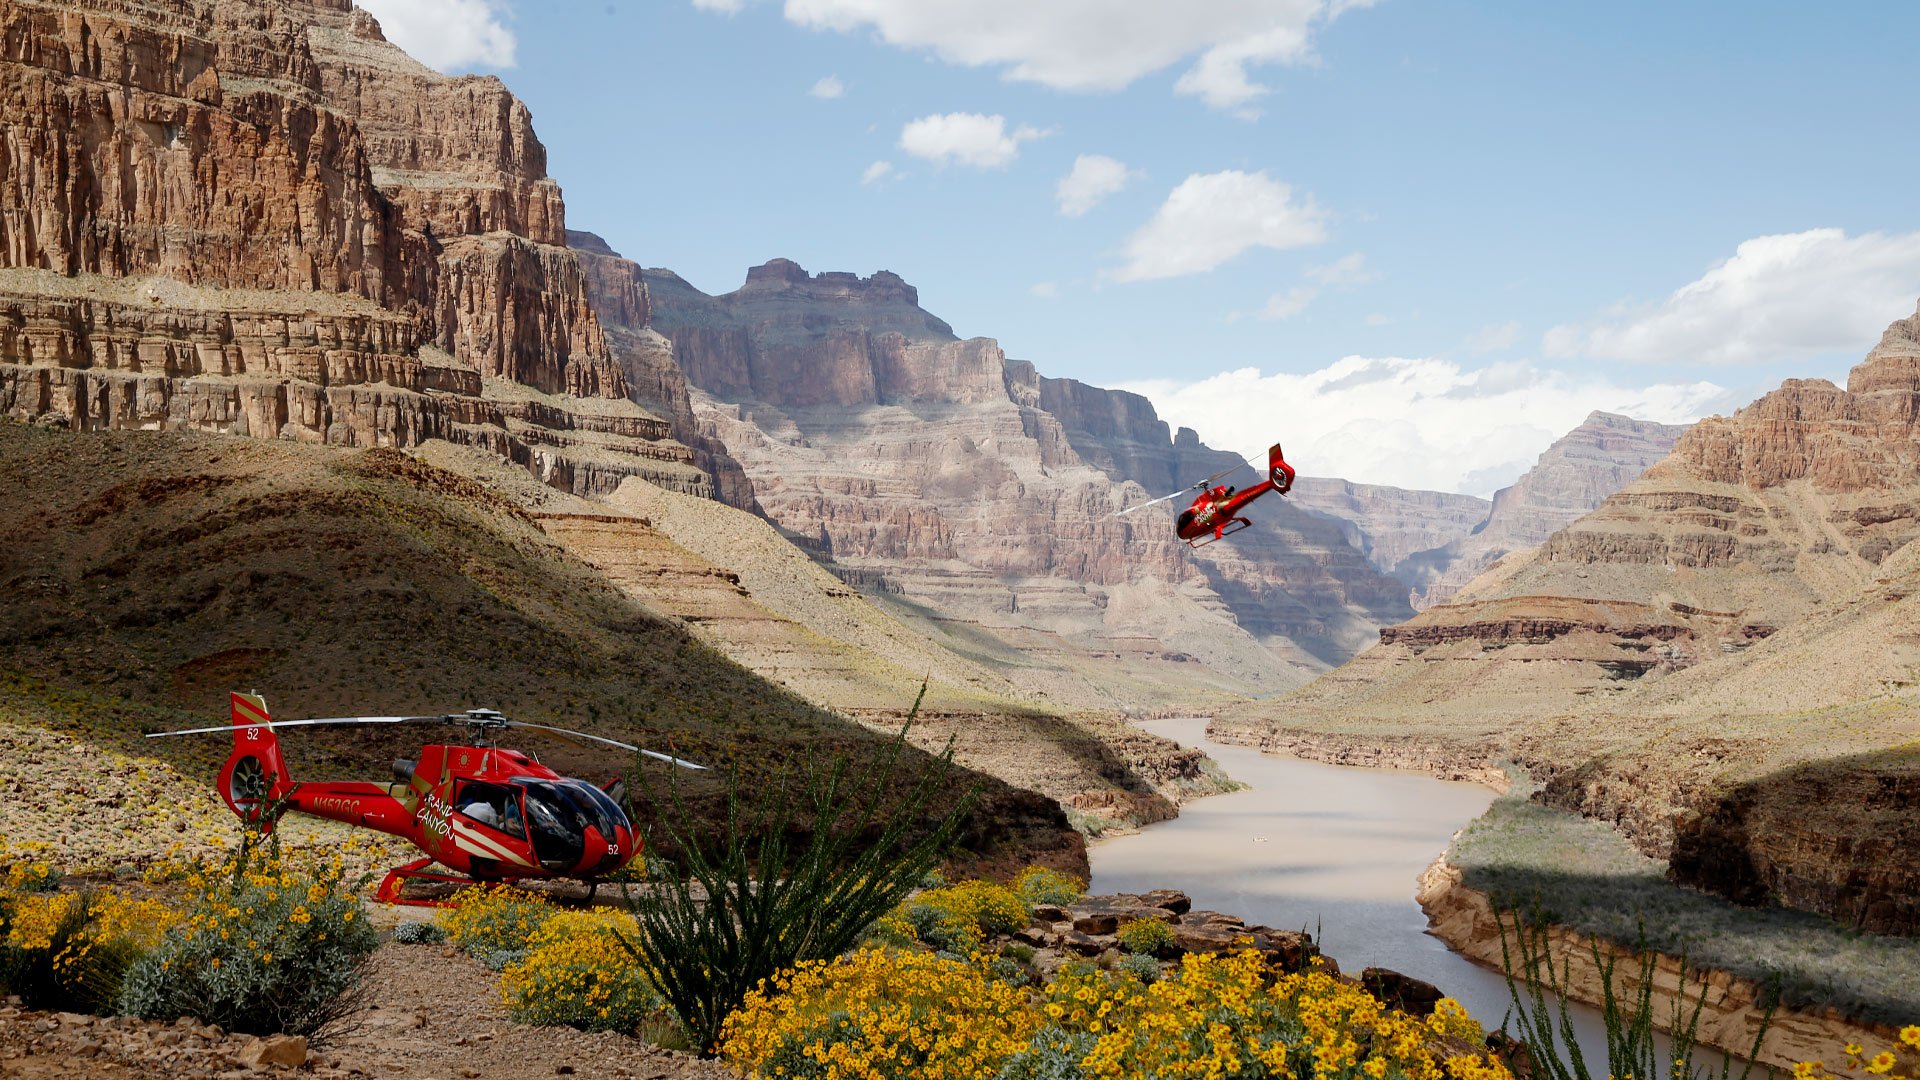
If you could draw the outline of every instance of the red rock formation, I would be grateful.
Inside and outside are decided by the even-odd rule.
[[[568,408],[565,395],[622,400],[627,388],[587,300],[581,269],[564,246],[564,209],[524,106],[493,78],[439,76],[384,41],[374,20],[341,0],[180,0],[159,4],[96,0],[76,5],[0,0],[0,108],[9,121],[0,133],[0,403],[8,414],[84,427],[188,428],[352,445],[408,445],[436,437],[483,446],[581,490],[605,490],[626,475],[698,477],[687,450],[663,444],[665,430],[603,422],[621,407]]]
[[[1256,505],[1257,528],[1195,554],[1172,537],[1170,511],[1116,518],[1119,508],[1182,486],[1239,460],[1204,446],[1187,430],[1175,435],[1140,396],[1042,376],[1028,363],[1008,359],[991,339],[957,340],[948,325],[920,308],[916,291],[895,275],[809,274],[786,259],[752,269],[740,291],[707,297],[667,271],[647,271],[654,326],[670,340],[703,422],[747,469],[761,507],[785,529],[815,544],[858,579],[947,619],[982,625],[1044,655],[1049,647],[1019,634],[1056,634],[1078,650],[1137,668],[1142,698],[1200,684],[1249,690],[1283,688],[1373,640],[1377,626],[1406,612],[1403,587],[1379,574],[1341,537],[1339,525],[1270,498]]]

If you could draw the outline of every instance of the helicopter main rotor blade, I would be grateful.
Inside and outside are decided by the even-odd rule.
[[[272,729],[305,726],[369,724],[390,724],[433,722],[453,722],[453,718],[442,716],[367,716],[361,717],[318,718],[239,725],[230,724],[208,727],[145,734],[149,738],[196,734],[231,733],[238,727],[259,727]]]
[[[622,741],[578,731],[514,720],[506,722],[509,727],[539,730],[569,740],[590,740],[641,754],[685,768],[705,771],[707,767],[655,751],[645,749]]]
[[[1240,464],[1224,469],[1202,480],[1168,495],[1159,497],[1137,505],[1120,510],[1110,516],[1119,517],[1182,496],[1188,492],[1207,488],[1220,479],[1242,468],[1252,467],[1243,460]]]

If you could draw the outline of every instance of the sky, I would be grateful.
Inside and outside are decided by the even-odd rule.
[[[1791,376],[1837,381],[1920,296],[1920,219],[1910,77],[1884,46],[1920,33],[1920,4],[1460,2],[1437,0],[1111,0],[363,0],[395,42],[440,71],[498,74],[531,108],[574,228],[594,231],[642,265],[669,267],[708,293],[737,289],[749,266],[786,256],[812,271],[899,272],[961,337],[989,336],[1048,375],[1144,392],[1167,421],[1254,458],[1276,440],[1305,474],[1489,495],[1595,408],[1673,424],[1735,409]]]

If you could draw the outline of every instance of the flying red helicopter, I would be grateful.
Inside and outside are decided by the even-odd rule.
[[[1245,462],[1215,474],[1180,491],[1119,511],[1117,517],[1179,497],[1189,491],[1202,491],[1176,519],[1176,534],[1194,548],[1207,545],[1250,526],[1252,522],[1238,514],[1251,502],[1270,491],[1276,491],[1284,495],[1291,489],[1296,470],[1283,459],[1281,444],[1275,443],[1268,451],[1269,466],[1267,479],[1254,486],[1238,492],[1232,486],[1215,486],[1217,481],[1246,466]]]
[[[591,741],[631,751],[687,769],[705,767],[664,754],[587,733],[512,720],[491,709],[434,716],[351,717],[272,721],[261,695],[231,693],[231,725],[149,734],[154,737],[231,732],[235,745],[219,776],[217,790],[243,821],[271,831],[271,815],[293,810],[403,837],[427,856],[389,871],[375,896],[388,903],[428,903],[402,899],[401,890],[408,879],[459,883],[561,877],[581,879],[596,889],[598,880],[620,869],[640,853],[642,842],[620,806],[618,779],[603,788],[553,772],[531,755],[493,745],[495,733],[511,728],[535,730],[570,742]],[[274,730],[279,728],[347,724],[428,724],[466,726],[472,733],[473,745],[436,744],[424,746],[416,759],[393,762],[394,784],[354,781],[298,782],[291,779]],[[454,875],[426,871],[434,862],[453,871]]]

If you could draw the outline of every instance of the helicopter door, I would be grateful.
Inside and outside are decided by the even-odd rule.
[[[457,790],[454,806],[456,812],[477,824],[502,832],[523,842],[527,835],[520,794],[517,790],[500,785],[477,781],[462,781]]]

